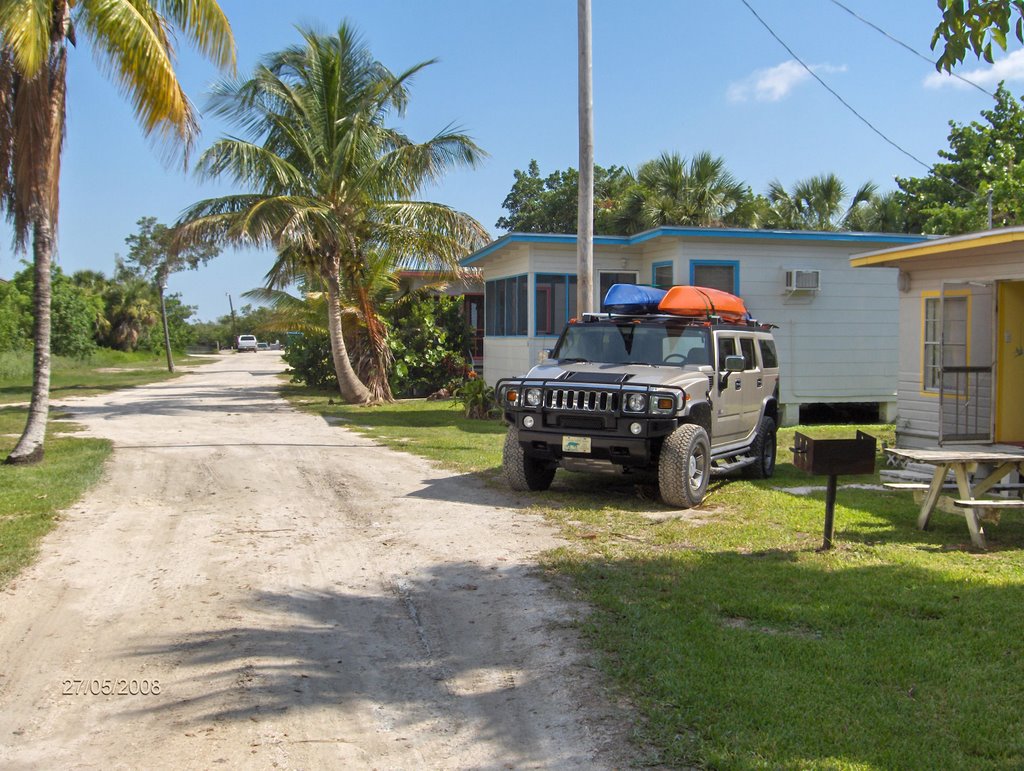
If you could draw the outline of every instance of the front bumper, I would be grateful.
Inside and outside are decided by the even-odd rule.
[[[523,418],[529,416],[536,418],[541,417],[536,413],[506,413],[506,419],[518,427],[520,444],[526,456],[551,462],[558,462],[564,459],[583,459],[606,460],[619,465],[633,467],[645,467],[654,464],[657,460],[663,439],[679,425],[675,418],[603,418],[608,425],[599,430],[571,426],[537,425],[529,429],[523,425]],[[590,453],[576,453],[563,450],[563,440],[565,436],[590,439]],[[629,428],[632,423],[639,423],[642,429],[639,435],[633,434]],[[545,422],[557,422],[558,416],[544,415]]]

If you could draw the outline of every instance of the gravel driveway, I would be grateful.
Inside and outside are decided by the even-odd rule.
[[[0,766],[7,768],[603,768],[624,763],[626,726],[576,639],[571,623],[579,612],[536,575],[534,557],[558,543],[552,530],[510,496],[465,476],[455,476],[289,407],[274,391],[284,365],[276,352],[223,356],[173,381],[62,403],[92,435],[113,439],[116,448],[103,478],[44,541],[39,560],[0,594]]]

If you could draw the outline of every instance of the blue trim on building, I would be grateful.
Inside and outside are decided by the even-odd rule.
[[[894,245],[913,244],[937,238],[932,236],[892,233],[869,233],[708,228],[673,226],[664,226],[631,236],[595,236],[593,240],[595,246],[631,246],[662,237],[683,237],[690,238],[833,242]],[[468,266],[513,243],[529,243],[574,245],[577,239],[575,234],[508,233],[486,246],[462,259],[461,265]]]

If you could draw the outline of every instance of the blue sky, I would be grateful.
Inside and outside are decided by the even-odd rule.
[[[593,0],[595,162],[635,167],[667,150],[689,155],[705,150],[724,157],[731,172],[760,193],[776,177],[785,185],[814,174],[836,172],[852,190],[871,179],[883,190],[894,187],[893,176],[921,176],[926,170],[870,130],[800,68],[739,0],[709,3],[692,0]],[[564,0],[220,0],[237,36],[240,74],[248,73],[262,55],[297,41],[297,24],[332,31],[344,17],[359,29],[377,58],[396,72],[431,57],[440,61],[417,75],[403,129],[414,139],[425,139],[453,122],[468,133],[490,154],[482,169],[455,172],[427,196],[473,214],[493,235],[516,170],[536,158],[543,173],[577,165],[576,60],[576,2]],[[99,70],[85,45],[71,55],[67,133],[63,168],[58,262],[67,273],[89,267],[109,274],[138,218],[149,215],[169,224],[193,201],[232,191],[222,183],[205,182],[162,164],[160,151],[142,136],[124,99]],[[829,0],[747,0],[788,45],[836,91],[889,138],[928,164],[947,146],[948,121],[973,121],[992,99],[974,88],[934,75],[934,68],[857,20]],[[199,271],[173,275],[168,285],[205,320],[227,314],[229,293],[238,309],[242,292],[260,286],[273,255],[256,252],[229,252]],[[843,0],[843,4],[925,54],[939,13],[933,0]],[[970,60],[957,70],[993,89],[1001,76],[1015,95],[1024,92],[1024,51],[1001,54],[995,68]],[[201,110],[217,71],[187,50],[180,51],[179,70],[187,92]],[[0,277],[8,277],[21,267],[5,225],[0,244]],[[200,151],[225,131],[216,121],[204,119]]]

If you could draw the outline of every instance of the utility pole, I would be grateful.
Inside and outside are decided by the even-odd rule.
[[[226,293],[229,301],[231,319],[232,339],[232,343],[231,347],[233,348],[237,339],[236,318],[232,300],[230,293]]]
[[[591,38],[592,38],[591,0],[578,0],[578,57],[579,177],[577,245],[577,272],[578,278],[577,315],[593,311],[593,231],[594,227],[593,208],[594,159]]]
[[[158,267],[156,279],[159,295],[161,314],[168,371],[174,373],[174,365],[171,346],[165,299],[165,291],[166,293],[168,267],[166,261]]]

